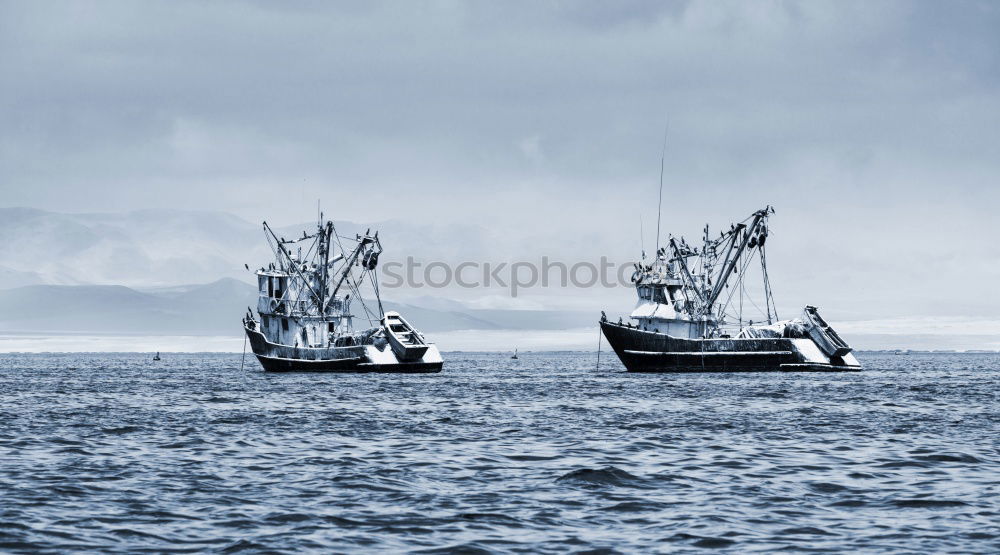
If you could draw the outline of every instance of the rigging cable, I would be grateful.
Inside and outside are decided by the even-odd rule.
[[[776,309],[776,305],[773,298],[773,292],[770,285],[769,274],[767,271],[766,262],[766,253],[763,246],[759,248],[760,252],[763,274],[764,286],[765,288],[766,300],[769,299],[771,308],[773,308],[775,322],[779,320],[779,317]],[[770,310],[769,312],[769,318],[770,316]]]
[[[373,268],[369,274],[378,305],[380,317],[380,321],[384,316],[384,311],[380,296],[380,290],[378,285],[377,272],[377,268]]]
[[[738,280],[741,286],[740,305],[740,312],[739,317],[741,323],[742,320],[742,302],[745,291],[744,282],[748,267],[753,260],[753,254],[751,253],[745,260],[740,269],[738,276]],[[730,293],[722,309],[723,312],[727,311],[732,298],[736,291],[735,287]],[[765,313],[755,304],[750,296],[746,294],[746,299],[763,314]]]

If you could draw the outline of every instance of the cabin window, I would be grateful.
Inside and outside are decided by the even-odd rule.
[[[664,294],[664,290],[661,286],[653,289],[653,301],[660,304],[668,304]]]
[[[656,286],[644,286],[637,289],[640,299],[656,302],[654,303],[667,304],[664,288]]]
[[[641,299],[655,302],[661,304],[666,304],[667,302],[663,287],[653,286],[643,286],[638,289],[638,294]]]
[[[267,278],[268,282],[268,296],[273,298],[274,294],[274,288],[273,277],[269,277]]]
[[[288,322],[287,318],[282,318],[281,320],[282,324],[282,328],[284,331],[288,331],[289,329]]]
[[[333,322],[328,322],[328,332],[333,334],[336,330],[336,324]]]

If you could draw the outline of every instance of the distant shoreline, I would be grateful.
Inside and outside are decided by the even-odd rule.
[[[146,333],[109,333],[0,331],[0,353],[242,353],[245,339],[239,335],[165,335]],[[559,330],[464,330],[426,333],[427,339],[437,345],[444,352],[512,352],[516,347],[521,352],[597,352],[599,342],[597,327]],[[852,334],[849,339],[859,353],[898,354],[937,353],[999,353],[1000,349],[988,348],[998,344],[995,336],[981,337],[914,335],[888,336],[884,335]],[[602,336],[600,340],[602,352],[612,352]]]

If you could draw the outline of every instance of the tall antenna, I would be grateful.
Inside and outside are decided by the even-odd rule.
[[[659,186],[658,211],[656,241],[656,258],[659,257],[660,226],[662,209],[662,193],[664,168],[665,150],[669,120],[665,124],[665,129],[664,134],[663,145],[661,153],[661,168]]]
[[[644,241],[643,222],[642,215],[640,212],[639,216],[640,222],[640,235],[641,257],[644,262],[646,256],[644,248]]]

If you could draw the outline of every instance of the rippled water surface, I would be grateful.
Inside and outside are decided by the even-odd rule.
[[[987,552],[1000,551],[998,355],[861,355],[867,371],[847,374],[725,374],[631,375],[606,356],[596,371],[593,354],[527,353],[514,362],[505,355],[451,353],[442,375],[265,375],[251,358],[241,373],[239,355],[167,355],[157,364],[142,355],[0,355],[0,550],[51,550],[279,550],[516,552],[610,550],[633,552],[714,549],[741,551],[768,549]]]

